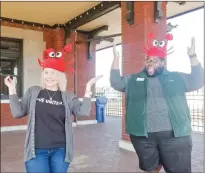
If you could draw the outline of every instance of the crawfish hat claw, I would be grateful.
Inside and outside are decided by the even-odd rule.
[[[38,62],[40,66],[44,69],[45,68],[49,68],[62,72],[66,72],[64,71],[68,70],[74,73],[74,69],[67,66],[74,62],[74,60],[73,59],[67,63],[65,63],[65,55],[70,52],[72,51],[72,46],[71,44],[67,44],[60,52],[57,52],[52,48],[47,49],[43,51],[43,61],[41,61],[38,57]]]
[[[166,56],[174,52],[170,50],[174,49],[173,48],[172,46],[171,48],[167,50],[167,47],[168,41],[173,40],[173,35],[171,34],[166,34],[165,39],[163,40],[159,40],[155,39],[155,35],[152,33],[151,32],[148,36],[147,42],[147,46],[144,45],[143,48],[143,50],[147,56],[156,56],[163,59],[167,57]]]

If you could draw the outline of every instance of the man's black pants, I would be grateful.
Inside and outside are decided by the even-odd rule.
[[[131,135],[130,136],[131,141],[136,152],[139,158],[139,166],[141,170],[146,171],[152,171],[156,170],[157,166],[161,164],[164,168],[164,170],[168,173],[191,173],[191,158],[192,144],[192,140],[191,136],[179,137],[174,137],[173,131],[162,131],[164,132],[160,132],[148,133],[148,138],[144,137],[139,137]]]

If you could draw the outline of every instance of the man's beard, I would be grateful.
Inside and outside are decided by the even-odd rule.
[[[155,77],[161,75],[163,73],[164,67],[156,67],[158,68],[154,69],[154,73],[151,75],[149,74],[147,68],[145,68],[145,71],[148,77]]]

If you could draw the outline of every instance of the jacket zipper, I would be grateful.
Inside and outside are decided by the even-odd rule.
[[[147,80],[145,77],[145,83],[146,93],[146,97],[144,103],[144,113],[143,111],[144,115],[144,123],[145,131],[145,135],[148,139],[147,126],[147,116],[146,112],[147,106]]]

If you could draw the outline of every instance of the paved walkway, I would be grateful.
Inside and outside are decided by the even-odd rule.
[[[121,123],[120,118],[107,118],[105,124],[99,124],[91,125],[79,126],[75,128],[75,158],[68,172],[141,172],[138,167],[138,160],[136,154],[133,152],[123,150],[118,147],[118,143],[120,139],[121,135]],[[23,157],[23,149],[25,137],[25,131],[18,131],[14,132],[3,132],[1,135],[1,172],[25,172],[24,168]],[[193,166],[193,172],[202,172],[203,168],[203,135],[193,135],[193,158],[192,162]]]

